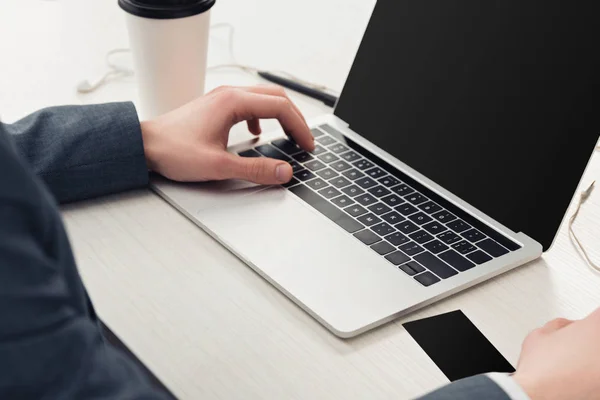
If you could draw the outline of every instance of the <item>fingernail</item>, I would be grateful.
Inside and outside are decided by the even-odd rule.
[[[276,168],[276,172],[275,170],[276,175],[276,179],[280,182],[284,183],[288,181],[287,175],[286,172],[287,167],[286,164],[279,164]]]

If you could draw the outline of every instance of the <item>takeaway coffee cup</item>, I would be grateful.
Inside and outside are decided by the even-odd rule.
[[[151,118],[172,110],[204,94],[204,87],[210,23],[210,11],[216,0],[118,0],[119,5],[126,13],[127,25],[133,59],[133,64],[138,86],[140,113],[143,118]]]

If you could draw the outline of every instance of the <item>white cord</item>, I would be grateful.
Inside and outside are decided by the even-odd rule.
[[[114,80],[134,75],[134,71],[130,69],[121,67],[111,62],[111,57],[118,53],[125,53],[130,52],[130,49],[113,49],[106,54],[105,59],[109,71],[97,81],[93,84],[86,80],[81,82],[77,86],[77,91],[82,94],[92,93],[104,85],[109,83]],[[207,72],[222,69],[238,69],[257,76],[259,69],[255,67],[238,63],[234,51],[234,45],[235,29],[233,25],[228,23],[218,23],[211,25],[211,30],[225,28],[229,29],[228,42],[228,47],[229,57],[231,61],[227,63],[207,67]],[[290,79],[300,84],[315,89],[335,93],[335,91],[323,85],[314,84],[301,79],[289,73],[281,71],[276,72],[285,75]]]
[[[581,193],[577,206],[575,211],[569,220],[569,237],[572,243],[590,267],[597,272],[600,272],[600,266],[591,259],[587,251],[577,236],[573,228],[574,223],[579,213],[582,206],[585,202],[590,196],[595,186],[595,180],[586,190]]]
[[[125,77],[131,76],[135,73],[133,70],[116,65],[111,60],[112,56],[119,53],[127,53],[131,50],[123,48],[124,49],[114,49],[108,52],[105,56],[105,62],[109,70],[98,80],[93,84],[86,80],[79,83],[77,87],[77,92],[84,94],[93,92],[102,86],[110,82],[110,81]]]

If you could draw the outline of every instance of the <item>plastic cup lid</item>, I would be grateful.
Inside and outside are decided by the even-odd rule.
[[[188,17],[202,13],[209,10],[215,3],[216,0],[118,0],[119,6],[128,13],[141,17],[155,19],[172,19]]]

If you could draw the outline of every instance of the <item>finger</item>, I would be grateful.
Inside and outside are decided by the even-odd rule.
[[[248,128],[251,133],[255,135],[260,135],[262,132],[259,119],[252,119],[247,121]]]
[[[288,99],[292,105],[297,114],[301,117],[304,122],[309,129],[307,122],[299,108],[297,107],[289,97],[283,87],[277,85],[265,84],[267,85],[262,85],[247,87],[225,87],[217,88],[216,91],[219,91],[235,89],[251,93],[262,94],[281,97]]]
[[[308,151],[314,150],[315,146],[313,137],[308,127],[302,119],[295,111],[291,103],[288,99],[276,96],[252,93],[237,90],[223,93],[229,93],[223,97],[228,104],[227,108],[232,114],[232,118],[234,123],[246,120],[276,118],[284,129],[296,142],[299,146]]]
[[[574,321],[563,318],[558,318],[549,322],[542,327],[541,330],[542,333],[551,333],[563,328],[573,323],[573,322]]]
[[[226,167],[223,169],[226,171],[224,179],[241,179],[265,185],[278,184],[286,183],[290,181],[293,173],[292,168],[287,162],[269,158],[263,157],[258,158],[242,157],[230,153],[225,161]]]
[[[303,120],[306,124],[306,120],[302,113],[295,103],[290,99],[283,87],[276,85],[265,84],[267,85],[262,85],[247,87],[239,88],[242,90],[253,93],[261,94],[265,94],[275,96],[283,97],[287,99],[291,102],[294,109]]]

